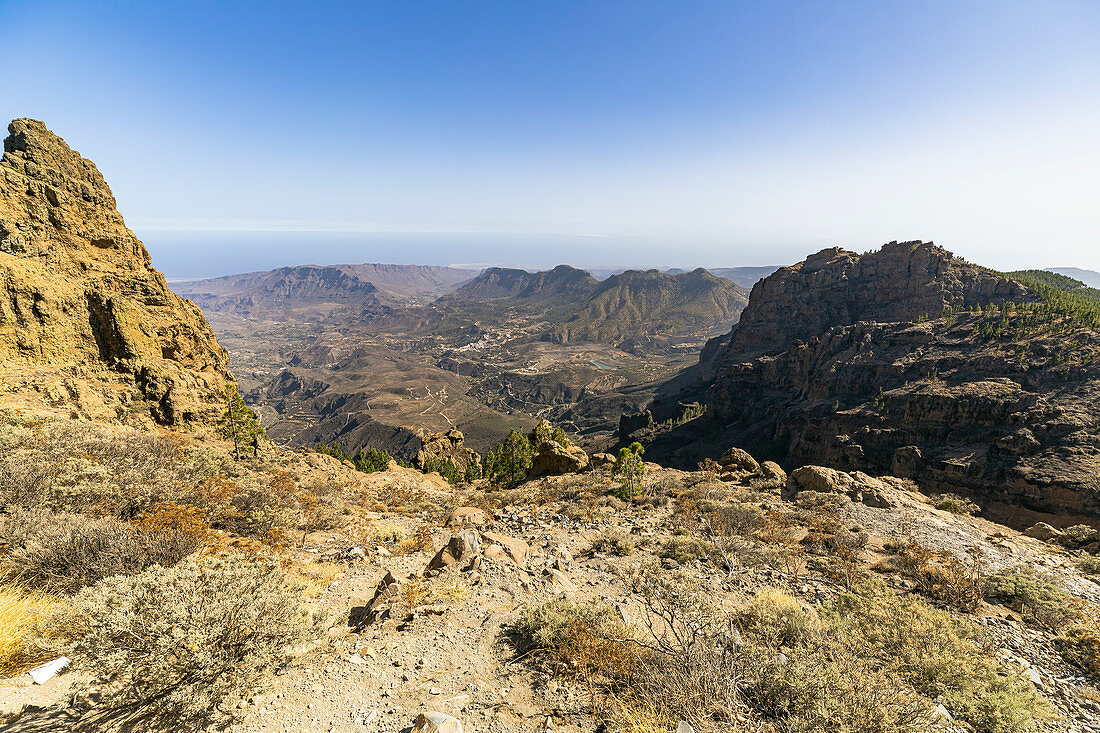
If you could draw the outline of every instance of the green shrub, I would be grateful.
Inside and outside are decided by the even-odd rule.
[[[1053,630],[1057,630],[1076,619],[1077,615],[1069,596],[1051,575],[1041,573],[1030,567],[1021,565],[1001,571],[988,577],[985,582],[986,597],[997,600],[1019,613],[1027,620]]]
[[[3,531],[4,538],[9,544],[7,561],[13,573],[55,591],[73,592],[109,577],[120,575],[134,575],[153,565],[169,567],[199,549],[201,544],[197,535],[184,531],[146,528],[108,517],[92,517],[74,514],[55,514],[43,511],[16,510]]]
[[[980,639],[968,625],[956,620],[949,614],[915,598],[901,599],[880,585],[862,595],[844,594],[838,603],[832,623],[835,633],[876,661],[877,666],[907,683],[927,698],[940,699],[952,715],[987,733],[1021,733],[1032,729],[1034,721],[1048,717],[1051,711],[1027,683],[1014,676],[1005,675],[992,654],[979,645]]]
[[[1087,574],[1100,576],[1100,556],[1086,554],[1082,554],[1077,560],[1077,564],[1079,569]]]
[[[621,448],[618,453],[612,471],[613,476],[621,480],[620,493],[619,497],[624,500],[629,500],[640,491],[645,474],[645,465],[641,457],[644,452],[644,448],[639,442],[634,442],[630,446]]]
[[[577,632],[583,629],[595,632],[612,622],[614,618],[613,608],[591,604],[575,605],[565,598],[558,598],[541,605],[526,608],[513,628],[524,649],[551,650],[557,649],[568,643]]]
[[[945,494],[934,497],[934,504],[935,508],[955,514],[962,515],[971,515],[980,512],[981,508],[978,504],[970,500],[955,494]]]
[[[226,723],[232,716],[237,699],[250,695],[265,675],[285,660],[288,647],[300,639],[305,628],[297,589],[287,587],[277,562],[247,562],[238,558],[188,560],[170,568],[152,567],[137,576],[110,578],[77,594],[70,608],[53,621],[60,635],[74,639],[64,651],[92,675],[87,686],[98,694],[76,696],[84,701],[80,719],[82,729],[135,731],[202,730],[206,725]]]

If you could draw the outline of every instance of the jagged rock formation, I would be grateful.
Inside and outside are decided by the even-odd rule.
[[[892,243],[869,255],[828,249],[793,267],[784,268],[756,286],[741,321],[715,357],[716,374],[706,385],[707,416],[653,439],[647,458],[673,460],[687,465],[731,442],[790,468],[811,464],[913,479],[927,492],[956,492],[974,497],[990,517],[1022,527],[1043,519],[1059,527],[1100,516],[1100,335],[1056,314],[1050,324],[1035,327],[1033,316],[989,306],[1037,299],[1020,283],[963,262],[931,243]],[[994,322],[1000,336],[980,336]],[[985,305],[985,313],[964,310]]]
[[[797,339],[806,340],[830,328],[863,321],[896,322],[939,316],[945,308],[958,309],[1025,298],[1026,288],[1006,278],[965,263],[940,247],[920,242],[890,242],[877,251],[861,255],[838,248],[825,249],[792,266],[781,268],[755,285],[726,352],[730,356],[779,350]]]
[[[7,392],[2,402],[14,406],[36,392],[44,403],[67,406],[78,415],[96,419],[152,421],[175,426],[211,421],[221,409],[223,387],[232,379],[227,370],[227,357],[198,308],[169,291],[162,275],[153,268],[147,250],[125,225],[110,190],[94,164],[80,156],[38,121],[18,118],[9,125],[0,167],[0,367]]]
[[[464,446],[464,434],[457,429],[452,428],[444,432],[424,434],[421,438],[422,444],[416,455],[414,465],[422,470],[435,470],[447,463],[451,463],[460,475],[464,475],[470,466],[476,466],[479,474],[482,462],[480,454]]]

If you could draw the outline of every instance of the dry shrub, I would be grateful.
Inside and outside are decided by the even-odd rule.
[[[639,661],[635,646],[611,607],[593,604],[575,605],[565,598],[558,598],[541,605],[526,608],[514,628],[521,650],[529,654],[543,655],[556,671],[572,676],[590,679],[597,676],[614,679],[629,673]]]
[[[975,611],[982,601],[985,581],[984,562],[979,550],[972,551],[969,564],[964,563],[950,551],[932,551],[911,539],[894,548],[897,552],[891,568],[916,581],[920,590],[928,596],[945,602],[965,611]]]
[[[81,717],[72,730],[121,731],[202,730],[206,725],[225,724],[233,714],[236,699],[250,695],[263,676],[285,660],[288,647],[300,639],[305,628],[297,589],[287,587],[277,563],[208,558],[190,559],[170,568],[153,567],[136,576],[111,578],[81,592],[52,622],[61,635],[73,640],[57,646],[91,674],[89,684],[74,697]]]
[[[192,505],[185,505],[172,501],[156,504],[136,521],[137,526],[147,533],[169,536],[176,533],[190,539],[196,547],[202,547],[209,544],[213,536],[210,526],[204,518],[202,510]]]
[[[146,528],[110,517],[91,517],[74,514],[55,514],[43,511],[16,510],[3,531],[9,544],[7,562],[11,573],[60,592],[73,592],[111,576],[136,574],[153,565],[170,567],[202,546],[198,537],[186,531]]]
[[[592,545],[591,551],[622,556],[629,556],[635,551],[635,544],[630,535],[616,528],[607,528],[602,530]]]
[[[453,605],[461,602],[469,596],[469,586],[462,577],[454,573],[447,573],[430,579],[414,579],[399,585],[394,597],[396,601],[411,611],[423,606],[441,604]]]
[[[43,622],[48,618],[57,599],[41,590],[28,588],[25,584],[16,582],[0,583],[0,677],[14,676],[47,660],[49,653],[33,641],[42,631]]]
[[[432,530],[429,524],[423,523],[418,525],[412,536],[406,538],[399,541],[394,547],[393,554],[400,555],[404,555],[428,551],[432,549],[433,542],[432,535]]]
[[[687,574],[663,572],[655,563],[647,563],[639,570],[632,588],[647,608],[640,628],[631,631],[613,623],[610,610],[558,601],[526,611],[516,629],[530,648],[544,648],[558,670],[581,671],[600,696],[596,713],[615,731],[651,731],[684,719],[702,733],[767,727],[792,733],[831,732],[897,733],[927,729],[933,700],[942,701],[954,716],[985,733],[1023,733],[1050,712],[1023,680],[1004,674],[990,651],[978,646],[968,628],[946,613],[915,599],[901,600],[878,584],[845,596],[824,614],[776,590],[764,590],[733,616],[713,608],[697,581]]]

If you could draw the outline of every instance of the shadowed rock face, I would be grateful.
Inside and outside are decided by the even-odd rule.
[[[978,326],[996,316],[966,311],[944,314],[947,309],[1036,300],[1022,285],[962,261],[928,243],[893,243],[865,256],[839,250],[824,251],[757,284],[742,318],[715,360],[719,363],[707,392],[708,416],[656,439],[648,455],[687,464],[734,444],[791,468],[809,464],[913,478],[927,492],[957,492],[974,496],[992,518],[1020,526],[1042,519],[1056,525],[1097,520],[1100,507],[1100,335],[1066,321],[1044,331],[990,339],[977,338]]]
[[[913,321],[920,317],[938,317],[944,308],[958,309],[983,304],[1023,300],[1026,291],[1023,285],[968,264],[932,243],[914,242],[890,242],[877,251],[861,255],[838,248],[825,249],[792,266],[783,268],[755,284],[724,356],[724,363],[739,355],[779,350],[795,339],[808,339],[833,327],[863,321],[886,322]]]
[[[108,186],[94,164],[80,156],[39,121],[19,118],[10,124],[0,168],[0,366],[11,394],[37,393],[46,405],[69,407],[76,414],[89,418],[149,422],[178,426],[211,422],[221,409],[221,392],[231,379],[227,369],[227,357],[198,308],[169,291],[162,275],[153,268],[146,248],[126,226]]]

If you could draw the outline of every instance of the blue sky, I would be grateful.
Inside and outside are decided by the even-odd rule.
[[[1100,2],[435,2],[345,3],[67,2],[0,0],[0,116],[40,118],[104,171],[125,216],[169,276],[198,276],[304,262],[373,261],[613,266],[726,266],[789,263],[827,245],[867,250],[891,239],[931,239],[973,260],[1001,268],[1073,265],[1100,270]]]

